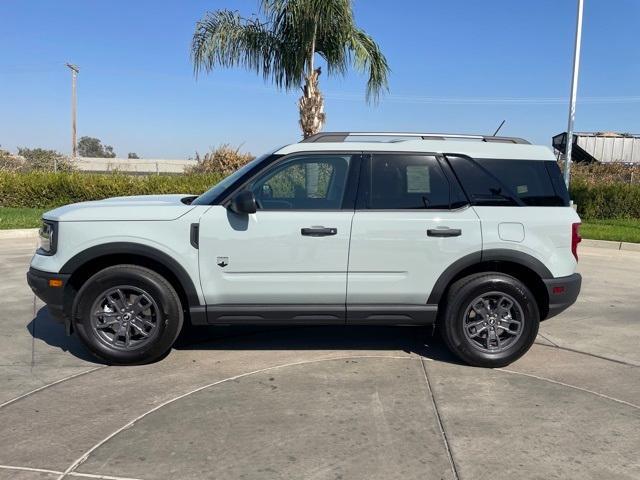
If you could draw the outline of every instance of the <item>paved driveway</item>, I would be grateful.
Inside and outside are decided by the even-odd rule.
[[[206,328],[191,332],[169,356],[156,364],[137,367],[108,367],[95,363],[74,337],[66,338],[61,327],[51,322],[23,278],[34,246],[32,240],[0,242],[0,326],[0,479],[112,478],[163,479],[307,479],[385,479],[640,478],[640,253],[583,248],[580,269],[585,278],[581,300],[570,311],[543,323],[537,343],[524,358],[505,369],[489,370],[460,365],[425,328],[318,327],[280,328]]]

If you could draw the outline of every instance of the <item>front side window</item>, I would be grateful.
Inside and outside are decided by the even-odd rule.
[[[307,210],[340,209],[343,201],[351,155],[311,155],[294,158],[279,164],[270,169],[252,182],[249,188],[254,192],[259,210]]]
[[[368,190],[367,208],[372,209],[448,209],[450,205],[449,184],[436,158],[432,156],[404,154],[374,154],[371,160]]]

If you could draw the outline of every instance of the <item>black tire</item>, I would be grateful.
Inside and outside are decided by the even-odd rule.
[[[485,272],[460,279],[450,286],[446,300],[444,314],[441,319],[442,336],[449,350],[465,362],[474,366],[496,368],[506,366],[524,355],[529,349],[537,336],[540,319],[538,305],[532,293],[524,284],[514,277],[499,272]],[[507,312],[507,307],[512,300],[516,302],[506,315],[500,315],[495,312]],[[478,305],[482,313],[475,312]],[[521,316],[521,325],[516,323]],[[504,322],[500,323],[502,318],[507,318]],[[498,301],[503,303],[498,307]],[[485,317],[491,320],[485,322]]]
[[[116,265],[100,271],[87,280],[78,293],[74,305],[73,326],[80,339],[94,355],[110,364],[127,365],[148,363],[158,359],[169,351],[181,331],[184,316],[179,296],[171,284],[162,276],[150,269],[134,265]],[[133,313],[134,305],[130,304],[127,299],[143,298],[140,308],[149,307],[138,315]],[[105,312],[116,326],[104,328],[108,321],[99,314],[94,315],[97,304],[99,313]],[[113,292],[124,292],[125,300],[116,303],[109,303],[104,294],[117,301],[119,294]],[[126,327],[122,323],[124,316],[115,317],[120,311],[124,312],[128,308],[132,309],[127,317]],[[132,327],[135,320],[137,328]]]

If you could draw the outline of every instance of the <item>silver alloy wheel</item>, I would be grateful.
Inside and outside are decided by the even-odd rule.
[[[523,310],[519,303],[511,296],[502,292],[495,291],[486,293],[474,299],[466,309],[463,319],[463,327],[465,336],[470,342],[473,347],[486,353],[499,353],[511,347],[521,336],[525,320]]]
[[[147,292],[137,287],[124,285],[109,289],[98,296],[91,309],[91,325],[98,338],[112,348],[123,350],[131,350],[136,349],[148,343],[157,336],[161,312],[154,299]]]

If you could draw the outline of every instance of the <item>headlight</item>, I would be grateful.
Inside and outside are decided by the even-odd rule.
[[[39,232],[40,243],[40,247],[38,253],[45,255],[51,255],[55,254],[57,246],[57,222],[52,221],[48,220],[43,220],[43,222]]]

